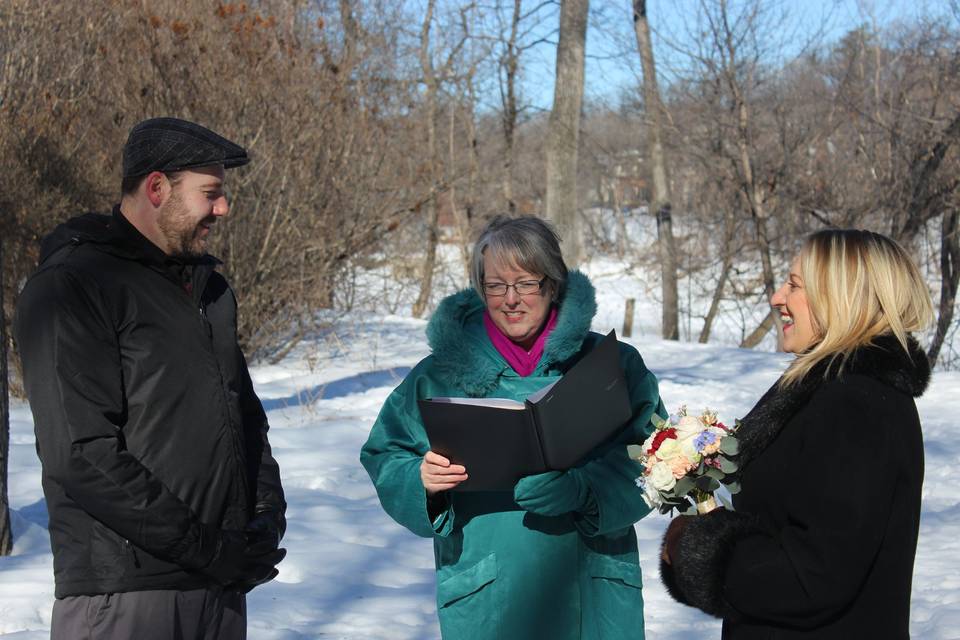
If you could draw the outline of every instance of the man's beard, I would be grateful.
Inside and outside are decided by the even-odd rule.
[[[193,220],[184,206],[183,201],[179,193],[174,191],[159,212],[158,225],[160,231],[166,241],[169,254],[174,257],[192,258],[201,256],[206,253],[206,238],[199,234],[200,228],[199,223]]]

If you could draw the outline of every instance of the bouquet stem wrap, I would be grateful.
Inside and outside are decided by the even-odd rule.
[[[717,501],[711,493],[706,492],[695,489],[693,492],[697,513],[701,515],[708,513],[718,507]]]

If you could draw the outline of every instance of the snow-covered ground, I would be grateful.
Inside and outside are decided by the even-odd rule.
[[[252,592],[249,597],[249,637],[254,640],[287,640],[315,638],[438,639],[431,541],[415,537],[385,515],[357,455],[383,400],[412,366],[429,352],[424,336],[425,322],[402,317],[371,314],[363,321],[352,321],[304,345],[278,365],[254,367],[252,372],[259,395],[269,413],[273,450],[280,463],[289,506],[289,528],[283,545],[289,550],[277,580]],[[931,387],[919,403],[926,441],[926,476],[922,522],[914,582],[911,627],[914,639],[960,638],[960,545],[960,500],[955,481],[960,460],[960,372],[935,373]],[[622,326],[624,297],[637,296],[639,309],[632,340],[661,382],[661,394],[670,409],[685,403],[695,408],[709,406],[728,419],[745,414],[786,365],[787,355],[710,345],[665,342],[656,338],[659,309],[644,304],[642,289],[606,265],[589,270],[598,287],[599,310],[593,329],[604,332]],[[30,413],[25,404],[14,404],[12,411],[9,493],[15,536],[14,555],[0,559],[0,639],[38,639],[47,637],[53,598],[52,563]],[[652,514],[636,525],[645,580],[644,595],[647,637],[656,640],[719,638],[719,622],[670,600],[657,576],[657,546],[668,517]]]

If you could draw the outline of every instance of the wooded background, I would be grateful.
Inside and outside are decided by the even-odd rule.
[[[957,199],[960,116],[960,12],[955,1],[924,18],[885,23],[868,19],[832,40],[815,30],[792,30],[788,4],[772,0],[684,0],[685,20],[661,32],[643,0],[501,0],[396,2],[389,0],[265,0],[217,4],[204,0],[94,0],[78,3],[7,0],[0,4],[0,237],[4,326],[8,326],[18,291],[36,262],[39,239],[57,223],[84,211],[107,211],[118,198],[120,151],[130,126],[144,117],[172,115],[198,121],[249,147],[253,162],[228,176],[231,220],[218,228],[212,247],[239,296],[242,343],[252,358],[278,359],[328,315],[320,310],[351,311],[380,294],[355,286],[358,271],[382,266],[419,292],[411,313],[424,318],[436,303],[437,244],[446,242],[466,248],[478,227],[496,213],[534,213],[557,221],[571,263],[602,250],[662,277],[652,288],[655,304],[662,304],[664,337],[710,341],[719,309],[741,308],[738,343],[750,348],[770,336],[778,317],[761,310],[805,233],[827,225],[865,227],[889,234],[910,248],[939,288],[939,329],[928,345],[941,366],[955,367],[953,306],[958,280]],[[612,20],[629,20],[634,40],[619,42],[624,61],[644,72],[608,100],[583,99],[585,38],[614,38]],[[532,51],[556,50],[556,87],[552,109],[534,109],[529,98]],[[655,242],[630,242],[624,232],[631,219],[645,216],[657,221]],[[677,299],[678,277],[698,300],[711,302],[695,308]],[[651,44],[668,56],[655,61]]]

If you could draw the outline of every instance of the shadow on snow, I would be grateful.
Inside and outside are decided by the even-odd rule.
[[[333,399],[364,392],[370,389],[397,385],[410,371],[412,367],[397,367],[394,368],[362,373],[315,386],[309,389],[304,389],[285,397],[264,399],[261,400],[264,410],[268,412],[277,409],[307,405],[317,401]]]

